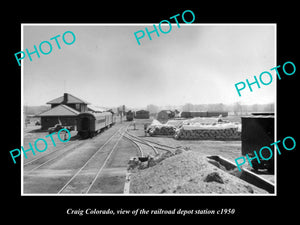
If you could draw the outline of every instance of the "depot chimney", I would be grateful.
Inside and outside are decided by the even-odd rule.
[[[63,104],[66,104],[68,101],[68,93],[64,93]]]

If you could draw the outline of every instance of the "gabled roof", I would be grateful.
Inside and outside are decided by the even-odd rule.
[[[42,116],[40,117],[47,116],[76,116],[81,113],[79,112],[74,109],[63,104],[61,104],[57,106],[39,114],[36,116]]]
[[[67,102],[64,102],[64,96],[59,97],[48,102],[46,103],[49,104],[63,104],[61,103],[68,104],[73,104],[78,103],[89,104],[91,104],[83,100],[68,93],[64,93],[67,95]]]

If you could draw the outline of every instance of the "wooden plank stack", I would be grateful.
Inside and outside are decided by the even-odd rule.
[[[149,136],[160,135],[174,135],[175,133],[175,127],[173,126],[166,126],[160,125],[162,126],[153,126],[149,127],[148,132],[151,135]]]
[[[161,135],[172,136],[176,139],[181,140],[236,140],[241,139],[241,134],[240,125],[235,123],[225,122],[224,121],[218,122],[218,118],[213,119],[209,119],[197,118],[199,119],[194,118],[194,119],[182,121],[171,121],[166,124],[163,124],[156,120],[154,120],[147,130],[150,136]]]
[[[216,140],[235,139],[240,139],[241,137],[241,132],[238,131],[238,128],[234,128],[214,129],[199,129],[191,130],[193,129],[186,130],[182,127],[178,129],[177,129],[174,136],[176,139],[183,140]]]

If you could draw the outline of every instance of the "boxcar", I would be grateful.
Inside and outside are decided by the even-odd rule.
[[[247,155],[248,153],[249,157],[254,157],[254,149],[257,153],[260,148],[264,146],[268,146],[275,141],[274,138],[274,113],[253,113],[252,116],[246,116],[242,117],[242,132],[241,136],[242,142],[242,155]],[[267,169],[272,172],[274,169],[274,157],[267,161],[261,160],[260,165],[255,159],[251,162],[255,170],[262,169]],[[267,153],[262,155],[266,158],[269,158],[269,153]],[[274,154],[274,146],[271,148]]]
[[[92,137],[104,129],[109,127],[112,126],[115,121],[111,112],[92,113],[90,112],[82,112],[84,113],[80,113],[77,117],[77,127],[78,135],[82,137]]]
[[[139,119],[149,119],[150,117],[149,111],[143,110],[138,110],[140,111],[136,111],[135,114],[134,118]]]

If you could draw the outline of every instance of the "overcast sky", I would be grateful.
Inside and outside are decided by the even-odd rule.
[[[260,89],[253,87],[254,91],[244,90],[240,98],[235,88],[235,83],[248,79],[252,82],[254,74],[258,77],[260,73],[276,66],[275,62],[276,52],[276,30],[274,25],[233,25],[193,24],[187,25],[181,24],[179,29],[175,22],[170,33],[166,34],[161,33],[159,38],[153,32],[151,41],[147,36],[140,40],[141,45],[137,44],[133,33],[139,30],[152,29],[153,24],[133,25],[60,25],[23,25],[23,50],[34,51],[33,45],[39,46],[40,42],[47,41],[52,42],[53,50],[49,55],[32,56],[33,62],[29,61],[28,57],[23,60],[24,105],[42,105],[66,92],[83,99],[95,105],[109,107],[118,106],[124,104],[129,107],[146,107],[149,103],[161,106],[168,105],[182,105],[186,103],[198,104],[207,103],[222,103],[226,104],[238,101],[246,104],[275,102],[275,78],[271,85],[265,86],[261,85]],[[61,38],[57,38],[61,47],[59,51],[54,40],[50,41],[51,36],[61,35],[66,31],[72,31],[76,37],[76,41],[71,45],[64,44]]]

